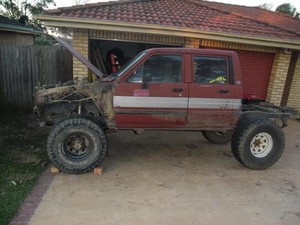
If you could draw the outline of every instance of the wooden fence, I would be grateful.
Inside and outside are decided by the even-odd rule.
[[[19,47],[0,47],[0,108],[4,107],[7,103],[11,106],[30,110],[33,106],[32,98],[34,89],[38,84],[55,84],[59,82],[65,82],[72,79],[72,55],[65,49],[59,46],[23,46]]]

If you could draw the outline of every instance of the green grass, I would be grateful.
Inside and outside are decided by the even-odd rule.
[[[45,147],[46,139],[48,131],[45,129],[28,129],[17,119],[19,115],[9,112],[0,112],[0,225],[4,225],[9,223],[17,213],[19,208],[36,183],[38,178],[48,165],[48,161]]]

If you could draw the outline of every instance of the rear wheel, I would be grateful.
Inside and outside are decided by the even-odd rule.
[[[97,123],[92,120],[87,118],[76,117],[67,119],[55,124],[49,135],[47,142],[47,151],[52,164],[62,171],[68,173],[78,174],[90,171],[101,163],[106,155],[107,147],[107,139],[104,132]]]
[[[212,143],[217,144],[225,144],[231,141],[232,134],[226,131],[202,131],[203,136],[209,141]]]
[[[285,140],[284,135],[282,130],[276,123],[269,119],[249,119],[246,121],[240,122],[233,135],[232,142],[232,151],[235,158],[241,163],[247,167],[253,169],[265,169],[269,167],[279,160],[281,156],[285,146]]]

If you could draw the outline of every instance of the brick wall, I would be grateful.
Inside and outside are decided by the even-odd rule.
[[[88,53],[89,41],[88,30],[78,29],[77,29],[73,31],[73,45],[74,49],[78,51],[80,53],[87,59],[88,59]],[[75,57],[73,55],[73,77],[81,80],[82,79],[88,77],[88,70],[86,66],[82,63]]]
[[[195,38],[186,38],[185,40],[184,47],[187,48],[199,48],[200,44],[200,40]]]
[[[293,52],[291,56],[291,59],[287,76],[284,90],[283,95],[281,102],[282,107],[283,106],[287,106],[291,88],[294,77],[295,72],[298,58],[299,53],[297,52]]]
[[[200,42],[200,46],[204,47],[208,47],[225,49],[240,50],[246,51],[261,52],[270,53],[274,53],[276,52],[276,48],[272,47],[260,46],[246,44],[227,42],[216,41],[210,40],[201,40]]]
[[[280,105],[282,100],[283,93],[285,85],[289,67],[291,58],[291,54],[287,54],[280,52],[275,54],[275,56],[272,70],[269,85],[267,96],[267,101],[268,101],[276,105]]]
[[[294,74],[293,79],[290,90],[290,92],[287,105],[296,108],[300,113],[300,53],[298,53],[298,57]]]
[[[89,34],[90,38],[96,38],[112,40],[116,39],[118,40],[122,40],[138,42],[153,43],[167,44],[183,46],[185,42],[185,38],[181,37],[150,34],[135,33],[123,32],[110,31],[96,30],[90,30]]]
[[[30,34],[25,34],[13,32],[1,31],[0,34],[0,46],[19,46],[30,45],[34,45],[34,35]]]

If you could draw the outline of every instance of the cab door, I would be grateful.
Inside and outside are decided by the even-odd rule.
[[[196,55],[191,55],[192,69],[192,82],[189,86],[188,116],[187,125],[190,128],[213,129],[223,128],[225,129],[230,127],[234,122],[236,118],[233,111],[237,111],[241,106],[241,99],[235,99],[235,94],[233,69],[230,57],[224,56]]]
[[[188,101],[188,85],[184,83],[184,68],[183,59],[184,55],[180,54],[161,54],[156,53],[146,58],[143,63],[141,63],[131,70],[122,80],[114,92],[114,104],[116,123],[119,128],[178,128],[186,126]]]

